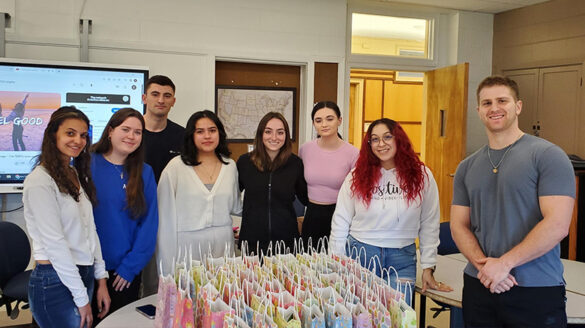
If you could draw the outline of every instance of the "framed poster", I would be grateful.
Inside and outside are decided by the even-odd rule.
[[[224,85],[216,85],[216,113],[224,125],[227,135],[227,142],[251,142],[254,138],[258,124],[263,116],[269,112],[279,112],[284,116],[288,123],[291,135],[291,140],[295,140],[296,123],[295,119],[296,101],[296,88],[259,87]]]

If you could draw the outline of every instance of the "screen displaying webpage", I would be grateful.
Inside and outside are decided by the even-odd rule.
[[[63,66],[52,67],[40,65],[0,63],[0,183],[21,183],[31,170],[40,151],[44,131],[52,113],[61,106],[74,106],[83,111],[91,121],[89,131],[93,143],[99,139],[109,119],[114,112],[121,108],[130,107],[142,112],[143,107],[142,98],[143,88],[148,72],[144,70],[133,70],[94,68],[75,68]]]

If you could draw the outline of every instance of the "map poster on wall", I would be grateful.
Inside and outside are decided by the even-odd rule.
[[[284,116],[288,123],[291,135],[291,139],[295,141],[295,136],[296,124],[295,120],[296,96],[296,88],[257,87],[237,86],[230,86],[218,85],[216,88],[216,113],[224,125],[227,135],[228,142],[249,142],[253,141],[259,122],[266,113],[271,112],[279,112]]]

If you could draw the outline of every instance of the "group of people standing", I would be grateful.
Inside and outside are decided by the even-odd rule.
[[[361,260],[365,267],[376,257],[377,274],[386,278],[387,271],[379,268],[395,267],[399,281],[415,284],[417,259],[415,240],[419,239],[423,289],[452,290],[449,286],[436,282],[433,276],[439,241],[439,202],[437,185],[430,170],[421,162],[405,132],[397,122],[384,118],[372,122],[366,131],[360,150],[345,142],[337,132],[342,121],[340,108],[333,102],[317,102],[310,114],[318,138],[300,146],[299,157],[292,152],[291,134],[286,119],[277,112],[267,113],[259,122],[251,152],[231,160],[224,125],[213,112],[206,110],[193,113],[184,129],[166,117],[175,102],[175,86],[168,77],[157,75],[147,81],[143,98],[146,109],[144,116],[132,108],[121,109],[112,116],[98,142],[90,147],[88,117],[74,107],[62,107],[54,112],[46,129],[37,165],[25,181],[23,197],[26,224],[33,242],[33,252],[36,263],[29,285],[29,299],[34,318],[41,327],[89,327],[106,314],[137,299],[141,295],[156,293],[157,274],[171,273],[173,261],[179,250],[191,247],[196,258],[201,254],[222,255],[233,248],[232,215],[242,215],[240,243],[246,242],[250,250],[266,253],[270,244],[281,241],[292,250],[301,236],[304,245],[329,239],[327,246],[333,253],[353,256],[365,253]],[[487,197],[478,188],[469,189],[465,171],[474,170],[468,158],[456,175],[453,224],[455,240],[472,264],[465,274],[477,276],[492,293],[504,293],[525,280],[532,284],[534,279],[499,269],[501,265],[480,251],[493,244],[490,238],[481,238],[477,227],[486,230],[505,229],[505,222],[491,228],[484,213],[477,224],[475,202]],[[549,246],[529,254],[519,251],[514,265],[526,265],[547,251],[552,259],[541,265],[555,264],[554,241]],[[519,133],[504,153],[494,146],[494,156],[501,158],[493,171],[501,170],[516,156],[510,151],[514,143],[523,142],[526,137]],[[502,118],[514,122],[514,114],[505,112],[486,116],[489,136],[492,122]],[[301,233],[298,228],[294,199],[306,206]],[[558,270],[549,269],[546,279],[557,279]],[[498,250],[508,247],[519,240],[511,237]],[[545,166],[546,160],[533,154],[531,158]],[[392,287],[397,288],[396,275],[389,277]],[[539,171],[529,172],[537,185]],[[556,194],[556,189],[544,188],[543,194]],[[503,191],[492,180],[494,191]],[[482,101],[479,109],[488,108]]]

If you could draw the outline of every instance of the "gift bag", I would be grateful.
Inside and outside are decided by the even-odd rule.
[[[260,296],[264,293],[261,287],[256,281],[252,280],[244,280],[241,285],[242,286],[242,290],[247,304],[251,305],[252,299],[252,295],[255,295]]]
[[[275,311],[274,306],[270,301],[267,296],[259,296],[254,294],[251,296],[251,300],[250,305],[254,311],[261,313],[266,313],[270,316],[273,317]]]
[[[242,241],[241,246],[241,253],[242,259],[245,265],[249,268],[253,268],[257,266],[260,266],[260,262],[258,248],[258,243],[257,246],[257,250],[255,254],[251,255],[249,252],[249,246],[247,241]]]
[[[252,318],[250,311],[250,319],[248,320],[246,313],[247,309],[246,308],[247,306],[244,300],[243,295],[238,295],[230,299],[228,304],[234,311],[234,316],[225,316],[224,328],[251,328]]]
[[[347,303],[347,299],[354,295],[347,290],[344,298],[340,300],[340,295],[331,286],[320,290],[320,294],[323,305],[325,320],[327,328],[352,328],[352,316],[345,304]]]
[[[378,279],[373,279],[371,283],[372,295],[376,295],[371,300],[367,300],[368,309],[372,316],[372,323],[374,328],[392,328],[392,321],[390,313],[386,307],[387,301],[384,294],[380,294],[381,289],[378,283],[385,284],[383,280],[378,282]]]
[[[326,325],[327,328],[352,328],[352,316],[348,309],[341,303],[336,303],[333,305],[326,303],[322,306],[324,306],[324,313]]]
[[[392,328],[392,321],[390,313],[383,304],[379,301],[368,301],[370,305],[369,307],[369,311],[372,317],[372,326],[375,328]]]
[[[223,328],[224,320],[226,315],[233,316],[233,311],[222,299],[218,298],[209,302],[209,307],[204,308],[206,309],[202,316],[201,328]]]
[[[352,328],[372,328],[372,316],[365,308],[361,303],[352,304],[348,302],[347,306],[352,316]]]
[[[408,288],[412,294],[412,290],[409,282],[405,282],[407,283],[403,283],[404,287],[404,293],[395,293],[400,298],[392,298],[390,302],[390,313],[392,320],[392,328],[417,328],[417,323],[416,312],[406,303],[405,299],[407,288]],[[399,282],[399,286],[401,285]]]
[[[209,282],[200,288],[198,295],[196,305],[197,303],[195,317],[197,324],[200,328],[203,324],[203,315],[211,315],[211,305],[213,301],[219,297],[219,293],[210,280]]]
[[[257,310],[252,307],[253,311],[253,317],[252,322],[253,320],[252,328],[278,328],[276,324],[273,319],[273,316],[267,311],[272,308],[272,307],[268,298],[262,298],[256,306]],[[254,295],[251,299],[255,300]]]
[[[336,303],[341,303],[344,301],[343,299],[337,292],[333,287],[329,286],[330,287],[318,288],[316,289],[316,293],[321,299],[324,303],[327,303],[332,305]]]
[[[354,274],[348,273],[352,278],[348,278],[348,282],[348,286],[346,290],[346,294],[344,300],[351,300],[351,302],[347,302],[345,303],[352,316],[352,328],[372,328],[372,317],[370,313],[366,309],[361,301],[360,297],[355,297],[355,294],[351,290],[356,290],[356,280]],[[361,296],[364,298],[365,294]],[[350,279],[352,283],[349,283]]]
[[[224,324],[223,328],[252,328],[245,321],[242,317],[236,315],[234,316],[226,315],[224,318]]]
[[[274,292],[271,292],[270,294],[272,302],[275,306],[280,307],[287,309],[291,307],[296,305],[300,305],[301,304],[297,304],[297,301],[293,295],[287,291],[283,291],[278,293]]]
[[[156,312],[154,322],[154,328],[171,328],[173,325],[173,319],[177,298],[177,287],[174,279],[172,275],[165,276],[163,275],[162,266],[162,260],[160,266],[161,273],[159,277]]]
[[[330,272],[332,273],[327,273],[319,274],[319,279],[320,279],[324,286],[334,286],[336,282],[340,282],[341,278],[339,274],[335,272]]]
[[[298,313],[294,306],[292,306],[286,309],[281,307],[277,307],[276,313],[274,321],[279,328],[301,328],[301,321],[299,317]]]
[[[296,272],[291,275],[288,275],[284,277],[284,286],[287,291],[293,295],[296,295],[298,289],[303,290],[305,290],[305,286],[304,288],[300,283],[301,280],[298,273]]]
[[[325,322],[324,315],[317,305],[310,300],[307,301],[308,305],[302,304],[301,307],[301,314],[302,314],[301,318],[302,328],[325,328]]]
[[[190,272],[185,271],[181,270],[179,274],[179,283],[177,295],[177,303],[175,309],[175,313],[174,317],[173,328],[191,328],[195,327],[193,308],[193,302],[190,296],[189,289],[190,289],[188,281],[191,280],[186,278],[191,275]],[[187,283],[186,289],[183,289],[182,286],[183,281],[186,281]]]

